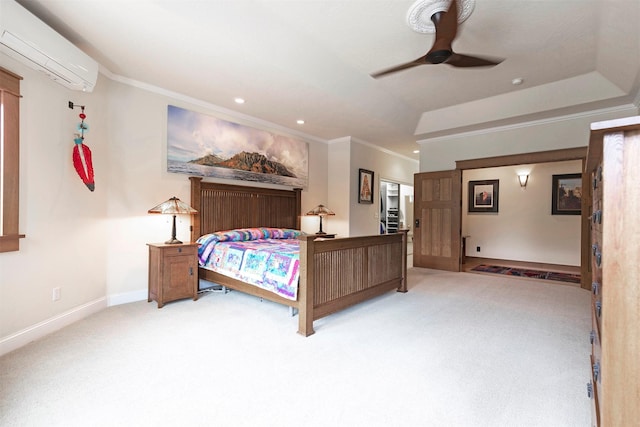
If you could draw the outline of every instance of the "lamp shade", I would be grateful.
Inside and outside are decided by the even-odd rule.
[[[529,176],[528,174],[519,174],[518,177],[520,185],[523,188],[527,186],[527,184]]]
[[[320,204],[313,209],[306,213],[306,215],[325,216],[331,215],[335,215],[335,213],[326,207],[324,205]]]
[[[176,197],[172,197],[166,201],[159,204],[153,208],[149,209],[148,213],[169,214],[193,214],[197,213],[197,211]]]
[[[319,227],[319,231],[315,234],[322,235],[326,234],[322,228],[323,223],[322,221],[325,216],[335,215],[335,213],[326,207],[324,205],[320,204],[313,209],[306,213],[306,215],[313,216],[320,216]]]
[[[183,243],[176,238],[176,215],[181,214],[190,214],[192,215],[197,213],[197,211],[176,197],[172,197],[166,201],[148,210],[148,213],[157,214],[168,214],[173,215],[172,232],[171,239],[165,242],[167,244],[179,244]]]

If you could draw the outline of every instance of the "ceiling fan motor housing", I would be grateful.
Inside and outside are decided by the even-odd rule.
[[[426,62],[430,64],[438,64],[442,63],[446,61],[450,58],[453,53],[451,50],[435,50],[437,51],[429,52],[426,56]]]

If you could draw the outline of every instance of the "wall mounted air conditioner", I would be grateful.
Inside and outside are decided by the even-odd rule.
[[[42,71],[55,81],[70,89],[86,91],[91,92],[96,84],[98,71],[98,63],[39,19],[13,0],[0,0],[0,52],[12,57],[37,70]]]

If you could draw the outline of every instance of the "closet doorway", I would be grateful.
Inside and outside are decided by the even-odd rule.
[[[413,223],[413,214],[414,190],[413,186],[389,180],[381,179],[380,184],[380,210],[379,214],[380,220],[380,234],[394,233],[401,229],[408,229],[408,242],[412,243]]]
[[[380,187],[380,234],[385,234],[396,233],[400,225],[400,184],[388,181],[381,180]]]

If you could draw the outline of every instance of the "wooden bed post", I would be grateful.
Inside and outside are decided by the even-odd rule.
[[[191,224],[190,229],[191,233],[190,240],[191,242],[195,242],[201,235],[200,217],[201,209],[201,187],[202,177],[189,177],[191,184],[191,207],[199,212],[193,215],[190,215],[191,219]]]
[[[304,235],[297,238],[300,240],[300,269],[298,297],[298,308],[299,326],[298,333],[306,337],[313,334],[315,332],[313,328],[314,312],[314,242],[315,236],[310,236]]]
[[[301,195],[302,189],[300,188],[294,188],[293,190],[295,193],[295,197],[296,209],[298,213],[296,220],[296,229],[299,230],[301,229],[301,205],[302,207],[301,200]]]
[[[400,286],[397,291],[400,292],[407,293],[407,256],[408,234],[409,229],[401,229],[397,232],[402,234],[402,281]]]

